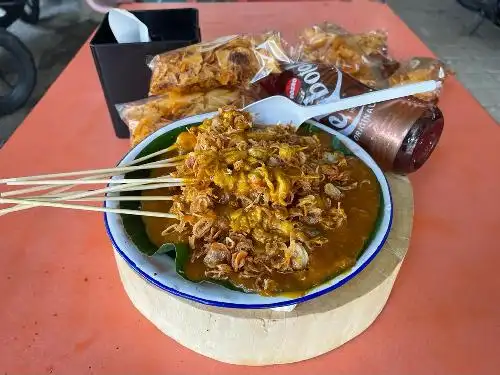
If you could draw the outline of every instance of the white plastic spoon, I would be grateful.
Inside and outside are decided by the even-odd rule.
[[[404,85],[370,92],[355,96],[341,99],[332,103],[320,104],[309,106],[303,106],[296,103],[283,96],[272,96],[251,104],[244,108],[244,110],[252,113],[255,123],[261,125],[289,124],[298,127],[307,120],[309,119],[339,111],[403,97],[436,90],[439,84],[438,82],[431,80],[417,83]]]

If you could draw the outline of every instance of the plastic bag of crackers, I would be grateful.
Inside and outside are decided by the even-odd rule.
[[[223,37],[210,42],[201,43],[155,56],[150,63],[152,74],[150,89],[150,95],[156,95],[171,91],[185,92],[189,93],[195,90],[207,90],[230,86],[235,87],[248,86],[271,73],[280,73],[279,62],[291,62],[285,51],[285,47],[279,33],[270,32],[265,34],[251,35],[235,35]]]
[[[204,113],[216,111],[221,107],[228,105],[234,105],[240,108],[263,97],[258,90],[246,90],[230,88],[217,88],[207,91],[197,91],[190,93],[167,92],[167,93],[132,102],[116,105],[117,110],[123,120],[127,125],[130,131],[132,146],[136,145],[150,134],[173,121],[186,117]]]
[[[376,88],[387,87],[387,78],[399,67],[398,62],[387,56],[387,34],[382,31],[375,31],[359,34],[352,34],[332,23],[325,23],[304,29],[299,36],[299,45],[293,50],[294,59],[298,60],[335,65],[345,72],[367,85]]]
[[[133,145],[137,143],[149,134],[170,122],[184,117],[214,111],[226,105],[244,106],[264,97],[259,86],[252,84],[272,73],[281,73],[280,64],[292,62],[286,52],[287,46],[277,31],[254,35],[233,35],[167,52],[153,57],[149,64],[152,71],[149,94],[150,98],[130,103],[117,105],[118,112],[131,131]]]
[[[337,25],[326,22],[326,23],[306,28],[300,33],[299,43],[293,50],[292,56],[298,60],[335,65],[343,71],[351,75],[366,85],[373,88],[381,88],[433,79],[442,82],[451,74],[451,70],[442,61],[432,58],[416,57],[409,60],[400,62],[390,57],[388,50],[388,37],[385,31],[377,30],[355,34],[349,32]],[[436,102],[440,93],[439,91],[418,95],[421,100]]]
[[[428,80],[435,80],[443,83],[445,79],[453,73],[447,65],[441,61],[437,59],[426,57],[415,57],[401,63],[399,68],[390,76],[388,80],[391,87],[400,85]],[[435,103],[438,101],[440,93],[440,89],[436,90],[436,91],[414,95],[424,101]]]

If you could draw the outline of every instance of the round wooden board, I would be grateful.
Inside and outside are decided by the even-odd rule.
[[[380,252],[362,272],[343,286],[323,296],[299,305],[292,312],[280,312],[269,310],[248,310],[211,307],[176,297],[152,285],[132,270],[115,250],[115,255],[120,276],[126,292],[137,309],[165,334],[191,350],[211,358],[227,363],[247,365],[265,365],[297,362],[318,356],[336,348],[363,332],[377,317],[385,305],[409,245],[413,216],[413,196],[410,181],[405,177],[387,174],[391,189],[394,207],[393,226],[386,243]]]

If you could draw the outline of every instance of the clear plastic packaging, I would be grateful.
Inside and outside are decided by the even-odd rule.
[[[407,61],[401,62],[399,69],[394,74],[389,77],[389,83],[391,87],[400,85],[428,80],[435,80],[441,82],[441,87],[445,79],[449,76],[454,74],[448,66],[443,62],[434,58],[422,57],[415,57]],[[436,91],[414,95],[420,99],[429,102],[437,102],[441,89],[436,90]]]
[[[373,88],[381,88],[433,79],[443,83],[446,78],[453,73],[443,62],[434,58],[422,57],[416,57],[409,60],[400,62],[390,57],[388,49],[388,37],[386,32],[377,30],[356,34],[350,33],[339,26],[331,23],[326,22],[321,25],[317,25],[304,29],[300,35],[300,42],[294,49],[291,56],[296,60],[334,65],[366,85]],[[416,95],[419,99],[429,102],[437,102],[441,90],[437,90],[433,92]]]
[[[241,108],[263,97],[257,86],[251,91],[220,88],[211,90],[204,92],[195,92],[188,94],[182,94],[174,92],[152,97],[137,101],[116,105],[116,108],[121,118],[129,128],[131,136],[131,142],[134,146],[147,136],[153,132],[175,120],[194,115],[215,111],[219,108],[228,105],[234,105]]]
[[[149,95],[157,95],[173,91],[184,93],[190,93],[196,91],[205,91],[217,88],[236,87],[247,87],[252,83],[272,73],[280,73],[280,63],[288,63],[292,61],[286,53],[284,43],[279,33],[269,32],[264,34],[254,35],[235,35],[223,37],[210,42],[200,43],[158,55],[151,60],[149,65],[152,71]]]
[[[304,61],[334,65],[370,87],[377,88],[388,87],[387,79],[399,66],[398,62],[388,57],[387,38],[387,33],[379,30],[357,34],[353,34],[334,24],[326,22],[321,25],[317,25],[304,29],[300,34],[299,38],[300,42],[292,54],[294,60]]]

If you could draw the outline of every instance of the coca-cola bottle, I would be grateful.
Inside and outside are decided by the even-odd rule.
[[[399,173],[410,173],[421,167],[432,153],[442,133],[444,122],[442,113],[436,106],[425,103],[413,97],[407,97],[373,104],[333,113],[316,119],[323,124],[329,126],[359,143],[379,164],[382,168]],[[283,73],[267,77],[260,83],[270,95],[283,95],[302,105],[310,105],[337,101],[341,98],[357,95],[370,91],[371,89],[334,66],[308,63],[285,64]]]

